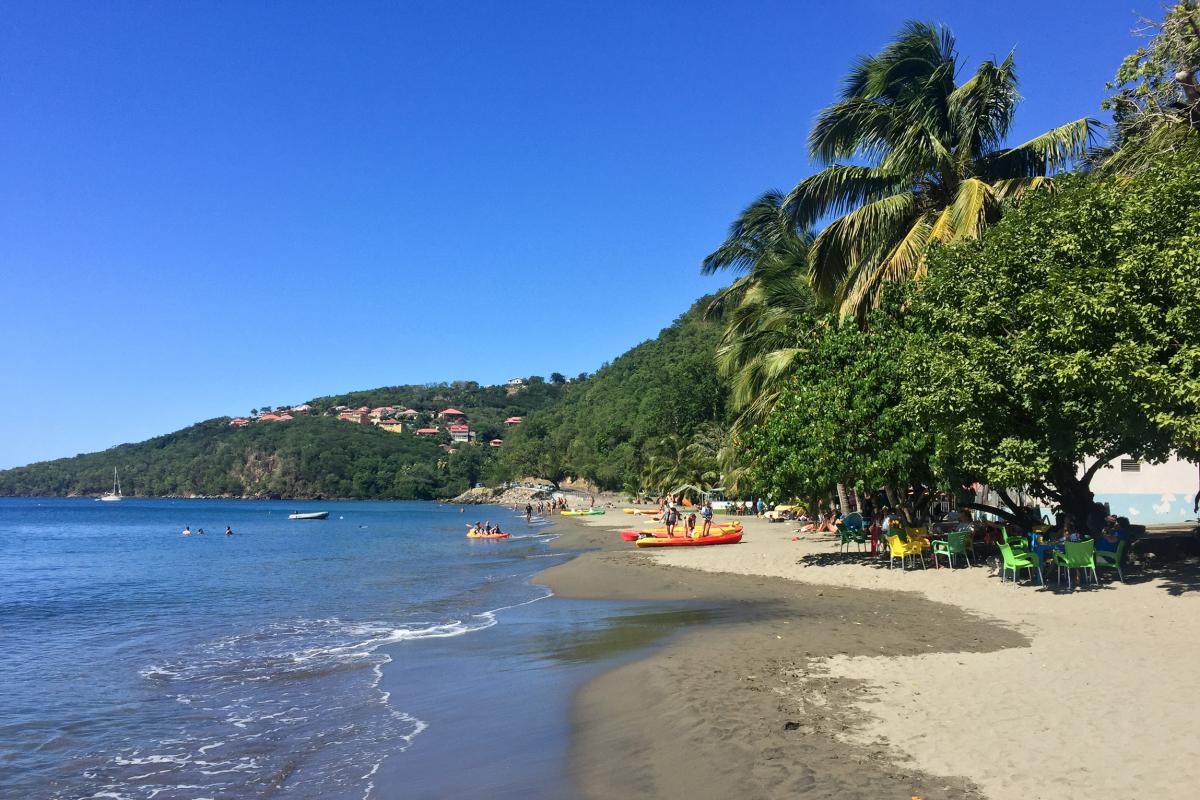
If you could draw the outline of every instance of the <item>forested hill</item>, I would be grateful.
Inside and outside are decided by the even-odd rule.
[[[562,400],[528,417],[506,440],[496,472],[498,476],[536,475],[558,481],[565,477],[581,477],[607,489],[632,491],[643,483],[643,473],[652,457],[672,459],[700,434],[711,432],[710,439],[720,437],[726,426],[728,385],[714,370],[715,353],[724,323],[704,316],[712,297],[701,299],[657,337],[631,349],[583,383],[569,387]]]
[[[483,478],[494,457],[486,442],[502,434],[506,417],[524,415],[559,401],[566,383],[547,382],[535,376],[518,390],[502,386],[482,387],[473,382],[390,387],[310,400],[312,417],[298,414],[286,421],[255,421],[238,428],[226,416],[139,443],[122,445],[100,452],[49,461],[0,472],[0,495],[45,496],[94,495],[111,490],[114,466],[118,471],[126,496],[190,496],[194,495],[427,499],[456,495]],[[336,419],[335,408],[388,405],[421,411],[419,418],[406,420],[403,432],[390,432],[374,426]],[[437,420],[437,412],[450,406],[465,413],[477,444],[451,444],[445,421]],[[419,426],[439,426],[439,434],[423,438],[412,431]]]
[[[724,420],[724,393],[712,366],[720,324],[702,319],[702,299],[656,338],[635,347],[592,376],[528,378],[523,386],[482,386],[474,382],[389,387],[310,399],[308,414],[281,421],[253,421],[238,428],[224,416],[136,444],[0,471],[0,495],[81,496],[102,494],[111,488],[114,467],[118,470],[125,495],[146,496],[323,497],[338,498],[429,499],[453,496],[474,484],[533,475],[555,480],[578,475],[611,489],[635,482],[649,451],[667,434],[690,436],[703,425]],[[341,408],[415,409],[421,416],[404,420],[404,430],[397,433],[335,417]],[[451,443],[446,421],[435,417],[445,407],[464,412],[476,442]],[[439,434],[423,438],[413,432],[418,426],[438,426]],[[521,425],[504,425],[508,417],[523,417]],[[505,444],[495,449],[487,443],[501,437]]]

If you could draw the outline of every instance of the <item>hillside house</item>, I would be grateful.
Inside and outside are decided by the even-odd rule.
[[[452,408],[448,408],[443,410],[437,415],[439,419],[450,421],[465,421],[466,417],[465,413],[459,410]]]
[[[507,426],[513,426],[521,424],[523,418],[519,416],[512,416],[504,420],[504,424]]]
[[[251,420],[246,418],[233,418],[229,424],[230,426],[239,427],[245,426],[251,422]]]
[[[469,426],[465,424],[453,424],[448,427],[451,437],[454,442],[469,442],[472,438]]]
[[[525,386],[526,382],[524,378],[515,377],[510,379],[505,383],[509,387],[521,387]]]
[[[294,414],[307,415],[311,413],[313,409],[308,403],[295,406],[290,409],[290,413]]]
[[[360,409],[358,410],[343,411],[337,415],[337,419],[363,425],[369,421],[367,409]]]
[[[421,428],[416,430],[415,434],[419,436],[436,436],[440,432],[438,428],[428,428]]]
[[[403,425],[400,420],[390,419],[386,419],[378,421],[378,427],[383,430],[397,433],[403,431]]]
[[[412,409],[404,409],[397,412],[396,416],[409,420],[414,419],[420,416],[420,412]]]
[[[495,438],[489,442],[489,446],[493,448],[500,448],[503,444],[503,440],[499,438]]]

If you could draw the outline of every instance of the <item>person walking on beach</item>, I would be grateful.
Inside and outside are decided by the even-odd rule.
[[[678,520],[678,513],[673,501],[667,507],[663,517],[668,538],[674,537],[674,529]]]
[[[713,515],[713,508],[710,500],[706,500],[701,510],[702,521],[701,537],[707,537],[710,531]]]

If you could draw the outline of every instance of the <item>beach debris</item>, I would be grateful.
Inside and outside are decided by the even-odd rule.
[[[787,721],[784,725],[784,731],[790,731],[797,730],[801,727],[800,723],[792,721]]]

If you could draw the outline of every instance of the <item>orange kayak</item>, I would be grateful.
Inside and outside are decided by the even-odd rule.
[[[739,529],[737,532],[713,535],[691,539],[679,537],[648,537],[635,540],[637,547],[700,546],[727,544],[732,544],[740,542],[742,538],[742,533]]]
[[[510,538],[511,534],[507,533],[493,534],[486,534],[468,533],[466,538],[481,539],[499,539]]]

